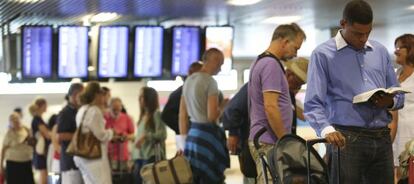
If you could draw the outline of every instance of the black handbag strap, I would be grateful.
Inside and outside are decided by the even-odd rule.
[[[156,164],[154,164],[152,168],[152,172],[154,177],[154,180],[156,184],[160,184],[159,178],[158,174],[156,170]]]
[[[250,70],[249,76],[249,80],[253,79],[252,78],[252,74],[255,67],[257,63],[258,62],[262,59],[266,57],[269,57],[274,59],[280,66],[284,74],[285,72],[285,70],[283,65],[279,59],[273,54],[268,51],[266,51],[259,55],[258,56],[256,60],[253,64]],[[248,98],[248,118],[249,124],[251,121],[250,117],[250,113],[251,103],[250,98]]]
[[[180,183],[177,173],[174,166],[173,159],[169,159],[171,160],[168,160],[168,164],[172,173],[175,183],[178,184]]]

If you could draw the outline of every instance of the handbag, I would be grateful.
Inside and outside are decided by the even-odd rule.
[[[67,149],[66,148],[66,153],[70,155],[77,156],[88,159],[96,159],[101,158],[102,155],[101,150],[101,143],[92,132],[93,131],[90,131],[86,133],[82,133],[82,128],[86,113],[87,112],[89,108],[84,111],[82,120],[79,127],[75,132],[73,137]]]
[[[142,178],[145,183],[152,184],[192,184],[192,173],[191,168],[189,162],[184,158],[186,157],[177,154],[174,158],[144,165],[140,172]]]

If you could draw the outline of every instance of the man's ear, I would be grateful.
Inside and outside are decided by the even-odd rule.
[[[283,38],[281,41],[282,48],[285,48],[290,41],[288,38]]]
[[[345,19],[341,19],[340,21],[340,25],[342,29],[345,29],[346,24],[348,24],[348,23]]]

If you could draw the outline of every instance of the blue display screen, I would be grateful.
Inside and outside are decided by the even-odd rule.
[[[87,69],[88,65],[88,28],[86,27],[64,26],[59,28],[59,38],[58,49],[59,47],[58,56],[58,75],[60,78],[87,77],[88,71]]]
[[[160,77],[162,74],[162,64],[163,42],[163,27],[149,27],[139,26],[135,28],[135,38],[134,61],[134,77]]]
[[[129,31],[128,27],[124,26],[109,26],[107,27],[100,27],[99,40],[98,73],[98,77],[109,78],[122,78],[127,77],[128,57],[128,41]]]
[[[40,26],[34,27],[24,26],[22,32],[22,63],[23,77],[31,78],[42,77],[51,77],[52,75],[52,28],[48,26]]]
[[[187,75],[189,67],[192,63],[198,61],[200,57],[200,49],[201,45],[200,36],[200,27],[173,27],[173,33],[172,64],[172,75],[176,76],[179,75],[183,76]]]

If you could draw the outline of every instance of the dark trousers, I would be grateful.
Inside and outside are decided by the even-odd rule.
[[[346,129],[335,127],[335,129],[341,132],[346,139],[346,144],[340,153],[340,176],[342,184],[393,184],[393,161],[392,144],[388,128],[385,128],[371,131],[366,129],[352,128],[346,128]],[[337,149],[330,145],[327,150],[331,153],[330,162],[331,162],[330,166],[330,183],[337,184],[337,171],[338,167],[337,158]]]
[[[6,180],[8,184],[34,184],[34,181],[32,169],[32,162],[30,161],[24,162],[6,161]]]
[[[136,184],[141,184],[143,183],[142,178],[140,172],[140,171],[144,165],[155,162],[155,158],[154,156],[147,160],[143,159],[139,159],[135,160],[134,166],[133,169],[133,183]]]

